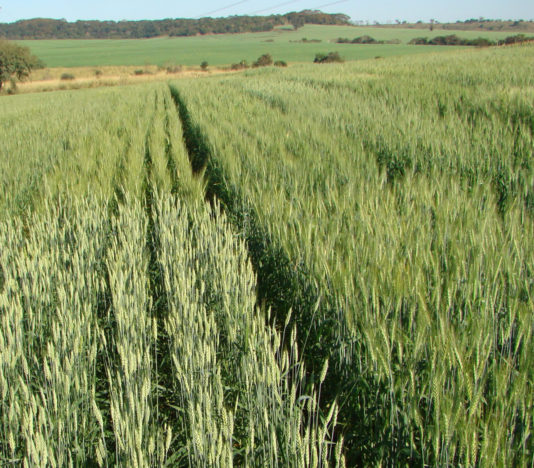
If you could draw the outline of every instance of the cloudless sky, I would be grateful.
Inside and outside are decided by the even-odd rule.
[[[398,19],[410,21],[436,19],[442,22],[482,17],[496,19],[534,19],[534,0],[346,0],[342,1],[328,0],[199,0],[192,1],[172,0],[0,0],[0,23],[39,17],[46,18],[64,18],[71,22],[79,19],[126,20],[176,18],[194,18],[206,16],[253,15],[279,14],[307,9],[319,9],[330,13],[339,12],[347,14],[354,20],[380,21],[384,22]]]

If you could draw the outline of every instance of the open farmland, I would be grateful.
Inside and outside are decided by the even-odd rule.
[[[323,65],[298,65],[287,69],[265,68],[237,74],[115,88],[0,98],[0,459],[2,465],[57,466],[347,466],[525,466],[534,463],[533,419],[534,413],[534,110],[533,45]]]
[[[364,27],[307,25],[295,31],[280,28],[270,32],[256,33],[210,35],[175,38],[162,37],[151,39],[113,40],[35,40],[18,42],[27,46],[49,67],[76,67],[85,66],[163,64],[170,62],[185,65],[199,65],[204,59],[211,65],[227,65],[245,60],[251,63],[264,53],[269,53],[277,60],[284,60],[288,62],[312,62],[316,53],[327,53],[332,50],[336,50],[348,60],[366,59],[378,56],[386,57],[390,56],[444,51],[451,49],[437,46],[410,46],[406,44],[413,38],[423,36],[432,37],[445,34],[456,34],[460,37],[472,39],[482,36],[492,40],[503,39],[512,33],[507,32],[473,31],[425,31],[409,29],[395,29]],[[386,40],[399,39],[400,44],[365,45],[332,43],[339,37],[355,38],[364,35],[369,35],[378,40]],[[303,38],[320,42],[302,42]]]

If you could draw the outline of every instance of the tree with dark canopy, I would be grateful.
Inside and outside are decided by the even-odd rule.
[[[0,92],[5,82],[11,81],[13,84],[17,80],[21,81],[29,76],[32,70],[43,66],[42,62],[30,52],[29,48],[4,40],[0,40]]]

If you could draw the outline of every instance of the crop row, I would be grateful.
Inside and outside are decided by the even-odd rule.
[[[27,192],[29,203],[19,209],[6,196],[0,230],[0,454],[1,465],[50,466],[265,466],[343,466],[342,439],[333,444],[338,408],[332,401],[324,415],[318,408],[322,381],[309,382],[298,351],[295,328],[288,323],[280,330],[271,324],[270,311],[256,305],[256,281],[244,242],[234,233],[216,203],[207,206],[202,199],[202,180],[194,180],[182,139],[179,118],[167,87],[88,92],[66,115],[62,127],[32,136],[29,143],[12,139],[4,145],[20,145],[17,157],[32,145],[51,148],[53,165],[42,169],[32,190]],[[21,133],[43,121],[42,112],[58,112],[52,100],[43,99],[21,103],[17,116]],[[8,167],[4,176],[15,189],[24,190],[36,159],[25,161],[17,174]],[[69,144],[60,151],[52,141],[66,129],[70,127]],[[131,110],[127,116],[114,113],[122,108]],[[98,101],[94,108],[83,108],[91,100]],[[140,105],[127,106],[134,97]],[[6,157],[1,164],[12,164]]]
[[[361,63],[315,69],[304,67],[281,72],[266,70],[202,81],[176,82],[173,94],[182,109],[186,142],[191,137],[194,166],[206,173],[208,189],[222,202],[247,240],[261,289],[268,285],[265,300],[275,308],[280,321],[291,307],[295,318],[309,325],[299,328],[299,339],[312,380],[320,371],[320,362],[328,355],[330,362],[322,401],[342,401],[340,416],[349,464],[489,465],[529,464],[534,456],[532,429],[533,388],[532,313],[534,303],[532,195],[534,176],[532,164],[532,78],[527,65],[532,46],[375,63]],[[263,238],[254,261],[258,231]]]

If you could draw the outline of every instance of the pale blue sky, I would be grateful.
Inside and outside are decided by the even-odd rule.
[[[450,0],[446,1],[424,0],[405,0],[401,1],[389,0],[346,0],[342,1],[330,0],[198,0],[192,1],[162,0],[94,0],[90,1],[66,0],[0,0],[0,22],[10,22],[18,20],[38,17],[53,18],[64,18],[70,21],[79,19],[122,20],[177,18],[193,18],[201,16],[224,16],[233,15],[283,13],[308,9],[320,9],[326,12],[340,12],[348,14],[353,20],[384,21],[399,19],[410,21],[436,19],[443,22],[480,17],[506,19],[534,19],[534,0]]]

